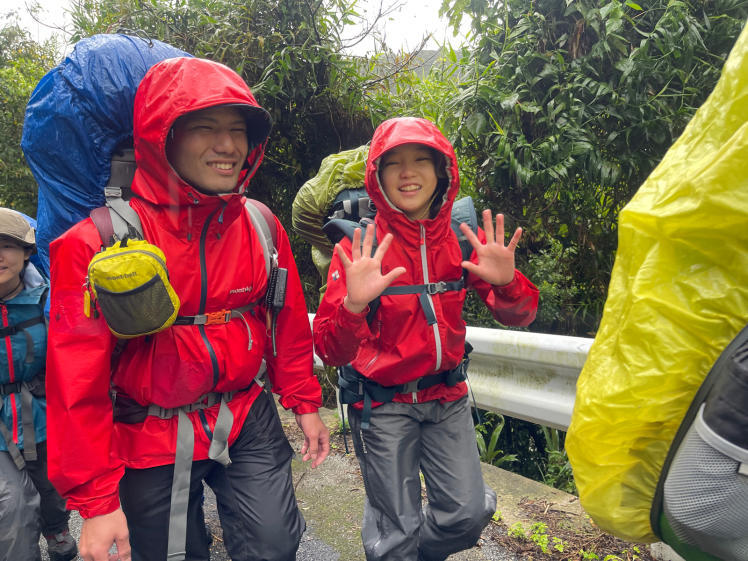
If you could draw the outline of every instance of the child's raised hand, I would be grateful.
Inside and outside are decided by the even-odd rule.
[[[374,237],[374,225],[368,225],[362,247],[361,240],[361,229],[355,229],[352,244],[352,259],[349,259],[338,243],[335,248],[345,270],[346,278],[347,295],[344,301],[344,306],[353,313],[360,313],[376,298],[399,276],[405,272],[405,268],[401,266],[394,269],[385,275],[381,274],[381,263],[392,241],[393,237],[391,233],[387,234],[378,246],[375,253],[371,256]]]
[[[486,243],[482,244],[467,224],[460,224],[460,229],[470,242],[475,250],[478,257],[478,264],[467,261],[462,261],[462,267],[492,285],[501,286],[508,284],[513,280],[515,267],[515,250],[522,233],[522,228],[517,228],[508,244],[504,246],[504,214],[496,214],[496,226],[494,231],[491,211],[487,209],[482,212],[483,220],[483,226],[486,236]]]

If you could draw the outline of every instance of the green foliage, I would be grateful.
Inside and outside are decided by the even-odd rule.
[[[518,539],[523,540],[527,539],[527,534],[526,536],[525,530],[521,522],[516,522],[508,529],[507,534],[510,537]]]
[[[520,246],[519,263],[533,271],[532,279],[545,286],[534,330],[587,335],[595,334],[617,243],[616,215],[668,149],[716,83],[722,66],[748,14],[748,3],[741,0],[716,0],[712,2],[655,0],[643,7],[632,2],[585,0],[509,0],[503,4],[479,0],[445,1],[442,8],[455,26],[464,17],[471,17],[476,46],[464,68],[472,73],[461,77],[458,94],[447,102],[445,126],[461,158],[462,169],[469,167],[482,205],[502,211],[526,231]],[[554,271],[548,265],[551,259],[562,257]]]
[[[373,123],[377,125],[386,119],[399,116],[413,116],[429,119],[447,134],[448,110],[445,101],[453,98],[457,93],[458,79],[462,63],[466,63],[467,51],[456,51],[450,48],[446,53],[423,52],[408,54],[381,54],[374,60],[371,70],[377,75],[368,82],[365,94],[365,102]]]
[[[541,522],[537,522],[532,524],[528,535],[529,539],[539,547],[544,554],[550,554],[549,545],[549,537],[547,533],[547,525]]]
[[[332,408],[337,408],[337,394],[336,392],[338,379],[337,378],[337,368],[330,366],[325,366],[321,369],[316,369],[317,377],[321,385],[322,393],[322,401],[323,407]]]
[[[517,456],[513,454],[503,454],[503,452],[498,446],[500,437],[505,425],[505,421],[502,415],[494,413],[485,413],[484,416],[485,421],[481,424],[476,426],[476,439],[481,461],[499,467],[513,463],[517,460]]]
[[[481,412],[484,422],[476,427],[477,438],[479,443],[479,451],[482,461],[503,467],[526,477],[539,481],[543,481],[541,468],[546,461],[545,442],[540,426],[532,423],[490,412]],[[492,455],[497,459],[493,463],[488,460]],[[484,452],[481,448],[481,439],[486,447]]]
[[[565,438],[565,433],[556,429],[541,426],[545,441],[546,458],[543,467],[541,467],[542,481],[548,485],[571,494],[578,494],[573,475],[572,469],[565,450],[563,446],[563,442]]]
[[[560,538],[556,537],[552,537],[552,548],[557,551],[561,553],[563,553],[565,549],[568,544],[563,540]]]
[[[20,147],[26,105],[34,88],[43,75],[54,65],[57,54],[57,45],[52,41],[40,44],[32,40],[29,35],[11,20],[0,29],[0,140],[0,206],[10,207],[32,216],[36,216],[37,187]]]
[[[564,448],[565,433],[556,429],[552,429],[492,412],[482,412],[483,422],[475,427],[479,454],[482,462],[507,469],[571,494],[577,494],[573,473]]]

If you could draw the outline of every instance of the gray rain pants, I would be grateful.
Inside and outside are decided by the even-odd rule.
[[[0,561],[16,561],[20,560],[37,561],[41,560],[41,555],[39,547],[39,539],[41,530],[40,513],[40,497],[26,469],[18,470],[9,453],[3,450],[0,454]]]
[[[0,561],[34,561],[42,559],[38,545],[40,534],[50,535],[59,533],[68,527],[69,512],[65,509],[65,501],[57,492],[49,480],[47,474],[47,442],[43,441],[36,444],[38,459],[34,461],[26,461],[26,467],[22,470],[18,470],[9,453],[5,451],[0,452]]]
[[[496,509],[496,495],[483,481],[469,406],[466,396],[456,401],[443,404],[436,400],[417,404],[387,403],[372,410],[369,430],[361,430],[361,412],[350,406],[348,412],[355,450],[360,464],[366,492],[362,530],[362,538],[367,561],[443,561],[451,554],[474,546]],[[419,470],[423,473],[428,502],[422,506]]]

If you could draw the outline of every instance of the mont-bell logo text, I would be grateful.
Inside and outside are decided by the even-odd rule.
[[[137,276],[137,271],[132,271],[134,272],[120,274],[120,275],[106,277],[107,280],[112,281],[121,280],[134,277]]]
[[[237,294],[250,292],[253,288],[251,286],[247,286],[245,287],[230,289],[229,294]]]

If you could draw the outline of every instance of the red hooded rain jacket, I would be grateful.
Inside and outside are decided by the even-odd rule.
[[[302,289],[286,233],[277,220],[279,265],[289,270],[286,303],[277,320],[277,356],[273,356],[263,306],[221,325],[177,325],[156,334],[129,340],[113,370],[110,361],[116,341],[102,318],[89,320],[83,313],[83,290],[88,264],[103,242],[90,218],[74,226],[51,245],[52,284],[48,355],[49,475],[56,488],[68,499],[68,507],[79,510],[84,518],[111,512],[119,506],[118,485],[125,467],[146,468],[173,463],[176,443],[177,417],[165,420],[150,416],[140,424],[113,423],[110,387],[140,403],[171,408],[195,402],[207,393],[242,390],[228,403],[235,417],[228,444],[235,441],[259,389],[252,381],[264,357],[272,384],[283,406],[299,414],[315,412],[321,404],[321,390],[313,371],[312,339]],[[177,58],[164,61],[151,68],[138,88],[133,111],[136,167],[131,205],[140,217],[146,239],[163,250],[171,280],[181,302],[180,315],[193,315],[246,306],[264,298],[267,281],[262,246],[245,209],[243,193],[263,155],[267,130],[259,136],[251,127],[248,172],[232,194],[206,196],[179,178],[166,159],[166,138],[175,120],[186,113],[220,104],[241,104],[262,110],[243,81],[227,67],[201,59]],[[194,460],[206,459],[219,404],[189,415],[195,431]]]
[[[406,270],[391,286],[416,285],[442,281],[458,281],[463,273],[461,251],[455,234],[451,228],[451,209],[460,187],[456,157],[452,146],[432,122],[418,118],[396,118],[384,122],[375,132],[368,155],[365,183],[367,191],[378,211],[375,217],[377,239],[381,240],[390,231],[394,239],[382,263],[382,275],[399,266],[404,266]],[[429,295],[437,320],[436,324],[428,325],[417,294],[382,296],[380,306],[371,324],[367,323],[366,311],[355,315],[345,308],[343,301],[347,293],[345,271],[339,258],[334,253],[329,270],[326,291],[314,321],[314,338],[316,353],[329,365],[344,365],[350,363],[361,374],[385,386],[403,384],[419,378],[457,367],[463,356],[466,330],[462,312],[466,289]],[[406,143],[425,144],[446,156],[449,185],[441,208],[433,219],[411,221],[387,199],[379,181],[378,166],[381,156],[390,149]],[[539,291],[516,269],[514,280],[506,286],[492,286],[471,274],[467,279],[467,286],[475,289],[497,320],[506,325],[526,326],[535,319]],[[465,382],[452,387],[441,384],[420,390],[416,397],[418,402],[439,399],[445,401],[456,400],[467,392]],[[413,395],[396,394],[394,402],[413,402]],[[351,241],[345,238],[341,243],[349,258],[351,254]],[[485,233],[479,228],[478,237],[485,244]],[[471,260],[478,262],[474,251]]]

